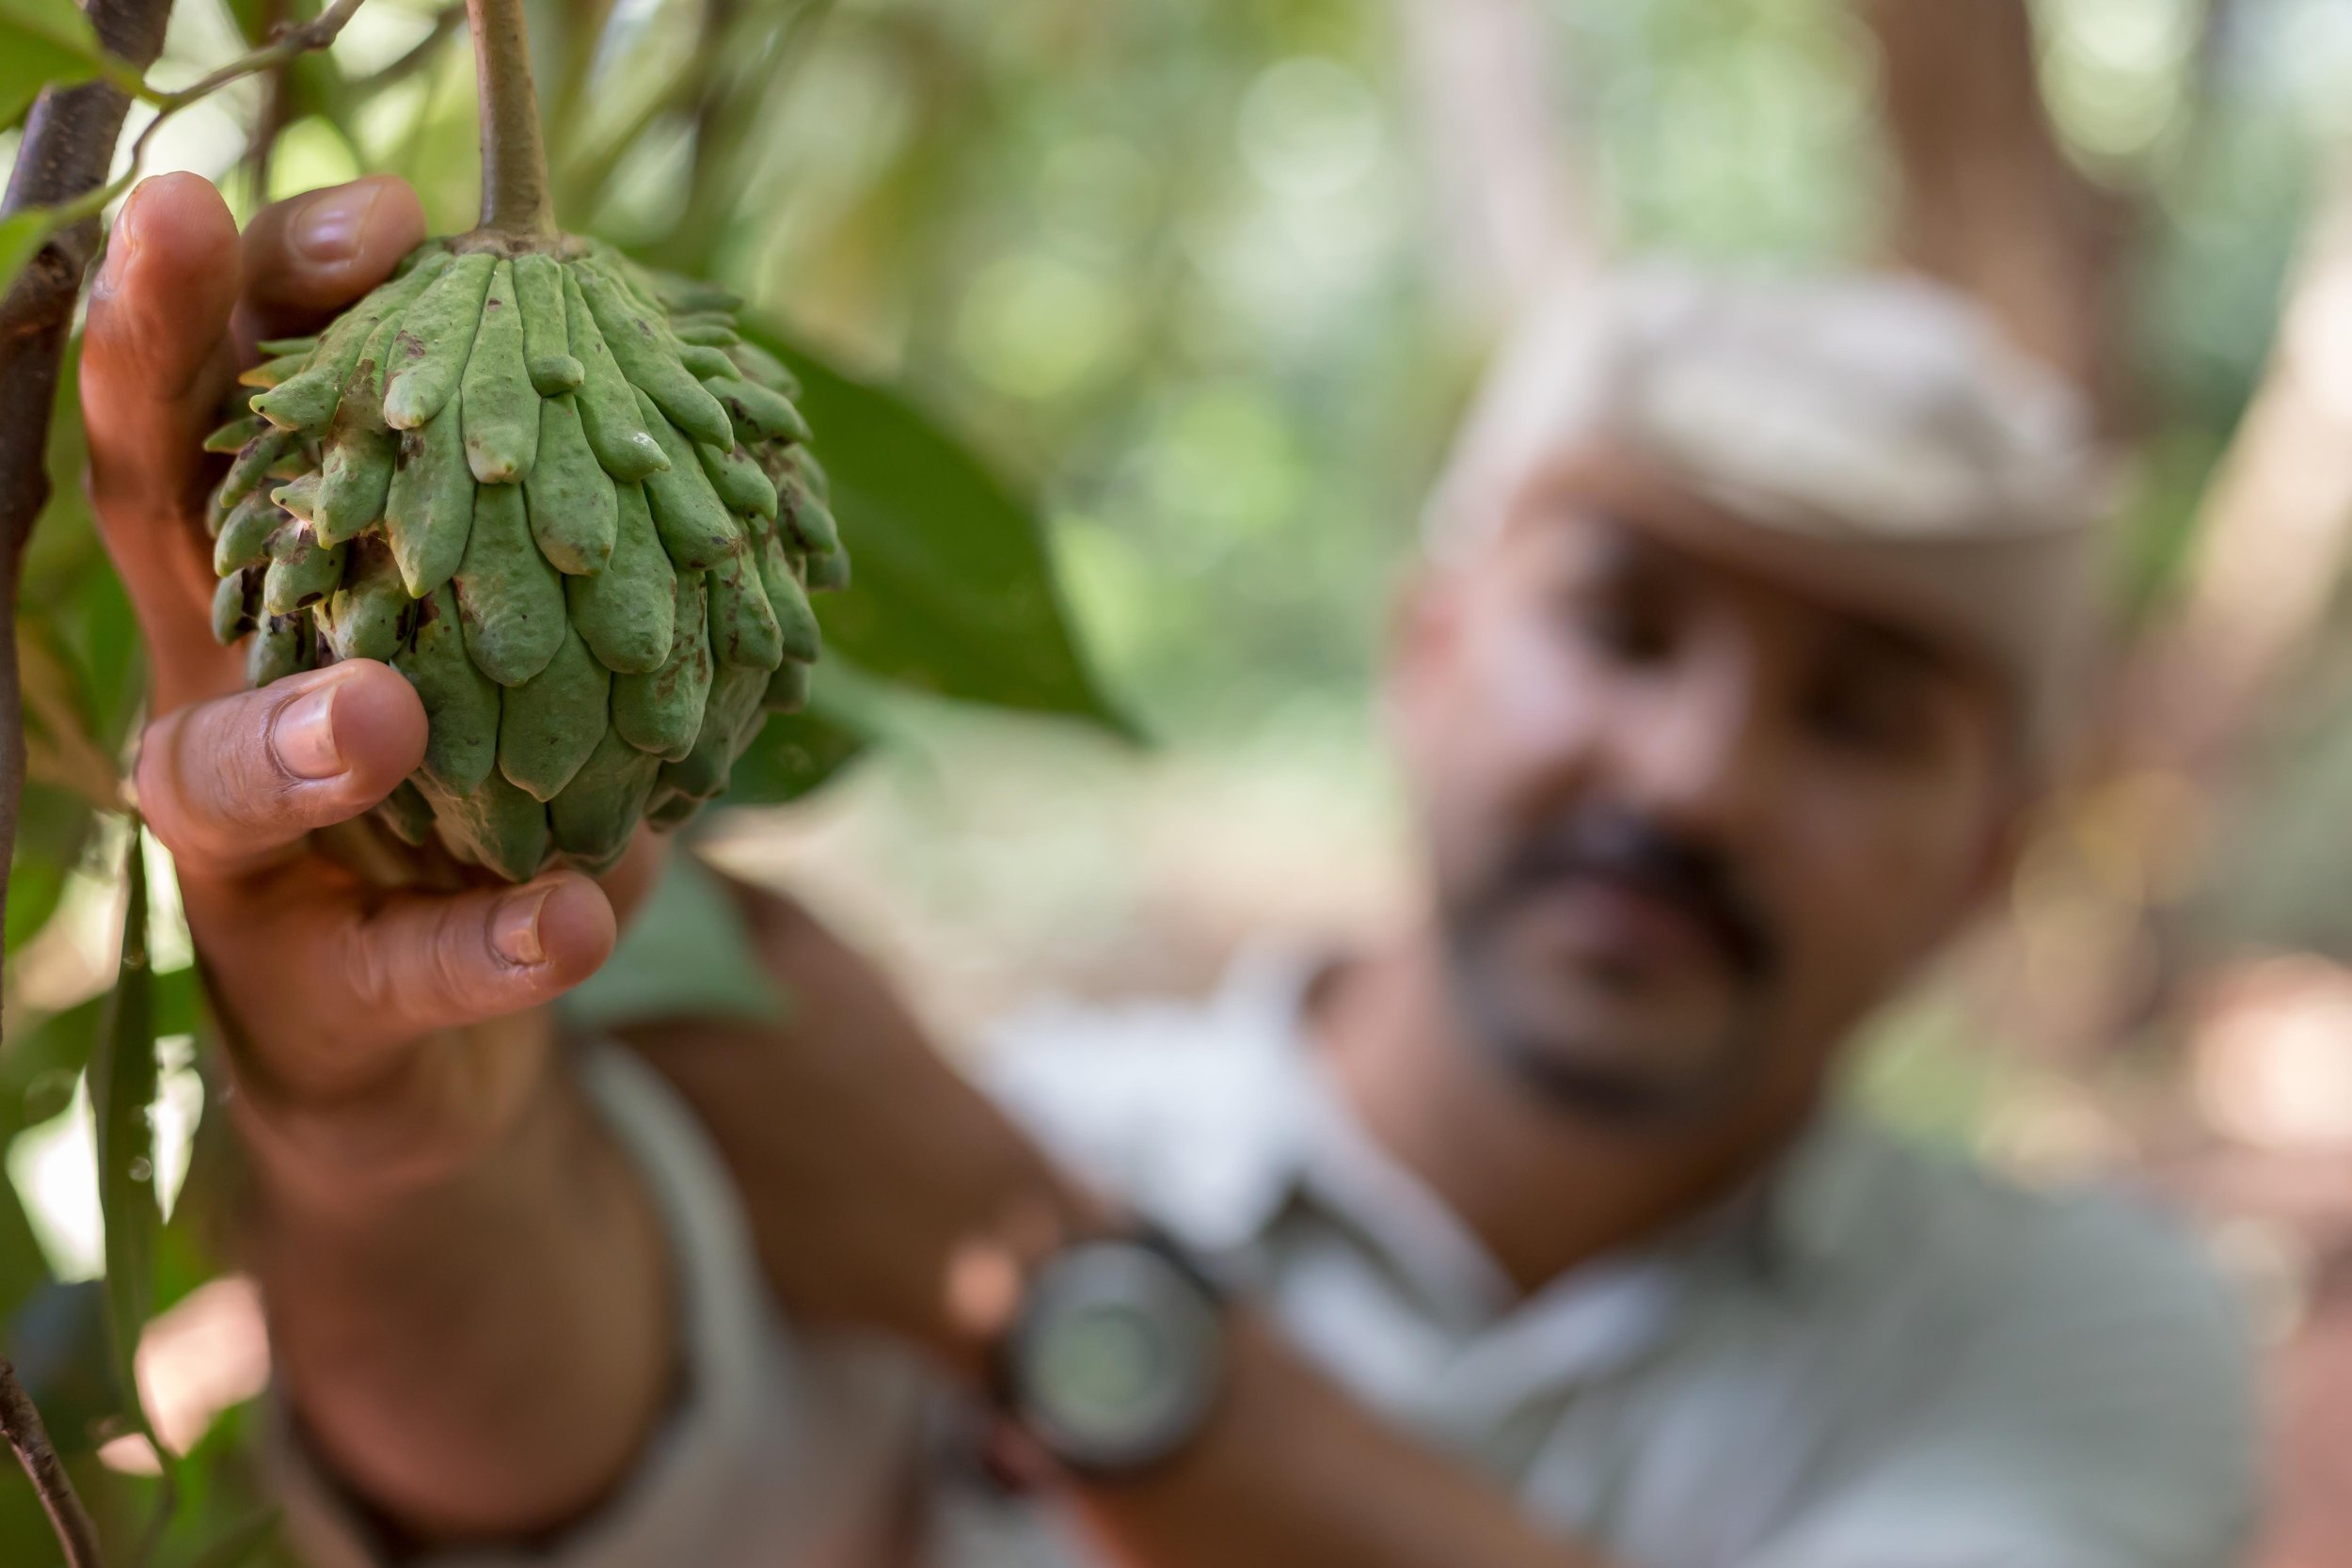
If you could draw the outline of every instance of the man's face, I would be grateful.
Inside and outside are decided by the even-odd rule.
[[[1816,1085],[1838,1039],[1954,928],[1997,868],[2011,812],[2006,706],[1991,681],[1898,631],[1671,545],[1634,520],[1597,516],[1536,487],[1477,561],[1426,584],[1415,601],[1395,678],[1398,717],[1430,847],[1452,982],[1470,1033],[1532,1090],[1583,1115],[1629,1126],[1688,1124],[1768,1095],[1780,1104]]]

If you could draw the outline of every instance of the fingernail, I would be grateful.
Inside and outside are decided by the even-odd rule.
[[[543,963],[546,957],[538,927],[541,911],[552,889],[542,887],[522,890],[507,897],[494,909],[490,923],[490,941],[495,953],[511,964],[527,967]]]
[[[340,680],[326,682],[290,702],[280,712],[272,731],[272,746],[281,765],[295,777],[307,780],[321,780],[342,774],[345,767],[334,734],[333,710]]]
[[[325,191],[310,198],[298,212],[292,226],[292,245],[302,256],[319,262],[338,262],[351,259],[359,249],[362,228],[381,194],[381,185],[373,181]]]
[[[101,296],[111,295],[119,286],[139,249],[138,227],[134,217],[134,208],[139,198],[139,191],[135,188],[107,235],[105,258],[93,286],[93,293]]]

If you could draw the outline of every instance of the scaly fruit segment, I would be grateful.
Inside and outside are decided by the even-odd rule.
[[[559,858],[593,870],[611,864],[643,820],[673,828],[718,795],[765,714],[803,705],[820,642],[808,592],[847,580],[847,565],[788,370],[736,330],[731,294],[647,271],[590,242],[508,235],[432,242],[317,337],[268,342],[206,449],[230,456],[206,518],[221,584],[213,610],[216,636],[248,639],[247,675],[258,684],[343,658],[389,661],[418,689],[430,724],[424,764],[375,814],[405,843],[433,842],[458,861],[519,879]]]

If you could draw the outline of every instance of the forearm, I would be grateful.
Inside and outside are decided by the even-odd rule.
[[[585,1513],[629,1470],[672,1393],[675,1338],[665,1243],[648,1194],[568,1074],[545,1070],[511,1119],[469,1160],[415,1181],[353,1184],[314,1158],[304,1140],[244,1116],[255,1180],[245,1248],[267,1299],[278,1370],[307,1439],[344,1485],[405,1529],[427,1540],[501,1539],[548,1528]]]
[[[1536,1530],[1508,1496],[1459,1464],[1414,1442],[1376,1419],[1309,1365],[1263,1322],[1246,1314],[1236,1320],[1228,1386],[1217,1412],[1192,1449],[1152,1476],[1117,1483],[1073,1487],[1076,1508],[1113,1559],[1136,1568],[1600,1568],[1600,1560]]]
[[[996,1106],[943,1063],[877,974],[796,908],[771,898],[747,902],[764,958],[794,1001],[789,1022],[776,1030],[691,1028],[639,1036],[637,1042],[697,1109],[746,1196],[771,1288],[787,1311],[883,1330],[920,1346],[979,1394],[995,1334],[953,1308],[962,1260],[977,1247],[1034,1266],[1059,1243],[1117,1222]],[[1507,1497],[1463,1465],[1391,1431],[1311,1368],[1266,1324],[1238,1314],[1229,1382],[1211,1425],[1179,1461],[1147,1481],[1071,1489],[1071,1498],[1116,1560],[1141,1568],[1598,1568],[1594,1560],[1534,1530]]]

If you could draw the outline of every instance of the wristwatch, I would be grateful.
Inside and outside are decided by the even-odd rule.
[[[1226,1359],[1226,1292],[1202,1265],[1170,1238],[1146,1229],[1120,1239],[1086,1241],[1063,1248],[1034,1274],[1015,1320],[999,1345],[997,1372],[1001,1404],[1016,1424],[1067,1471],[1094,1480],[1128,1477],[1151,1469],[1184,1449],[1207,1423],[1222,1384]]]

